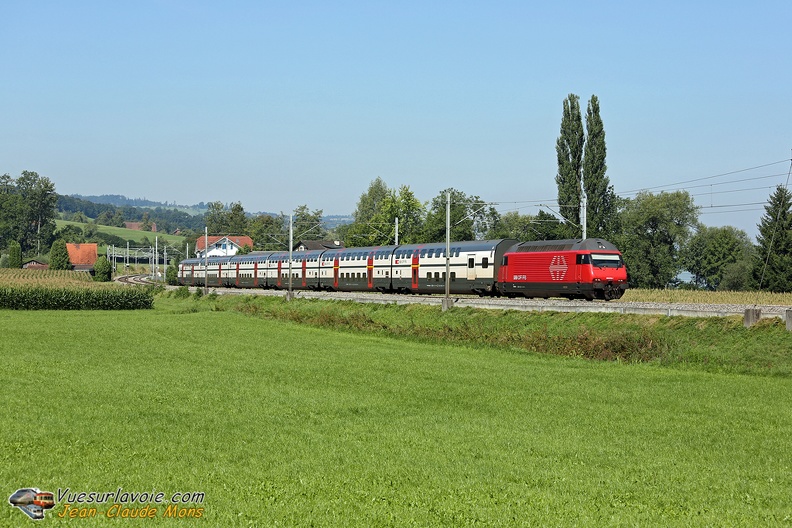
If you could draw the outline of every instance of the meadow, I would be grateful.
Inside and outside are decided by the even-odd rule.
[[[377,526],[654,525],[673,526],[778,525],[792,522],[792,417],[792,379],[786,376],[707,372],[703,370],[671,368],[656,362],[600,361],[542,354],[509,346],[435,342],[425,337],[410,338],[314,327],[263,315],[259,309],[227,309],[213,295],[202,299],[157,298],[154,310],[122,312],[0,312],[0,385],[0,479],[11,492],[30,485],[44,490],[161,492],[203,492],[205,499],[185,506],[203,508],[201,521],[208,526]],[[105,526],[113,521],[102,516],[79,520],[58,517],[64,506],[47,511],[47,525]],[[0,526],[23,525],[23,514],[9,505],[0,509]],[[183,526],[188,519],[163,519],[164,504],[157,513],[160,526]]]
[[[145,238],[153,245],[155,238],[159,239],[160,244],[166,243],[180,247],[184,245],[185,237],[159,232],[133,230],[119,227],[100,225],[96,225],[97,231],[120,237],[125,240],[130,240],[139,243]],[[55,221],[58,229],[62,229],[64,226],[71,225],[84,229],[89,225],[94,225],[84,223],[58,219]]]

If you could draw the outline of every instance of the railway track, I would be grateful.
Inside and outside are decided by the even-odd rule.
[[[738,316],[743,317],[748,309],[759,309],[759,318],[780,318],[792,324],[792,306],[731,304],[700,304],[626,301],[622,299],[607,302],[601,301],[568,300],[559,298],[543,299],[533,299],[517,298],[512,299],[471,296],[452,296],[454,306],[487,309],[530,311],[545,311],[591,313],[612,313],[646,315],[701,317],[719,317]],[[348,300],[365,303],[442,305],[443,295],[411,295],[352,292],[327,292],[296,290],[292,292],[295,298],[337,300]],[[220,295],[237,295],[252,294],[284,297],[288,293],[283,290],[221,288],[209,288]],[[192,291],[203,288],[192,287]]]
[[[134,275],[129,275],[119,276],[115,278],[115,282],[126,284],[135,285],[149,285],[154,284],[149,275],[143,274],[136,274]]]

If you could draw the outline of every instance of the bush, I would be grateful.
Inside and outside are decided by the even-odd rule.
[[[100,256],[96,261],[94,265],[94,269],[95,273],[94,280],[100,282],[108,282],[111,280],[112,270],[112,266],[108,259],[104,256]]]
[[[174,298],[181,299],[185,299],[190,297],[189,287],[185,286],[181,286],[174,291]]]

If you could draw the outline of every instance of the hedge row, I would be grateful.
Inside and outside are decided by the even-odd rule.
[[[136,287],[110,288],[47,287],[23,285],[24,286],[0,286],[0,309],[31,310],[116,310],[149,309],[153,307],[154,290],[150,288]]]

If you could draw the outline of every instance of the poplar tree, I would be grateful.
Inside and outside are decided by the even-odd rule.
[[[21,246],[17,241],[13,240],[9,243],[8,248],[9,252],[8,253],[8,268],[22,268],[22,257]]]
[[[607,176],[605,133],[603,124],[600,114],[599,102],[596,95],[592,95],[587,107],[586,120],[586,134],[582,170],[582,181],[587,200],[587,237],[610,238],[611,234],[617,232],[616,196]]]
[[[787,292],[792,291],[792,193],[783,186],[778,186],[765,207],[765,212],[758,225],[756,260],[754,264],[753,276],[760,289],[764,289],[774,292]]]
[[[558,165],[558,172],[556,176],[556,181],[558,188],[558,202],[560,215],[574,225],[564,224],[562,231],[570,237],[580,234],[580,216],[579,212],[580,206],[582,161],[585,138],[578,96],[570,93],[563,103],[563,113],[560,131],[556,146]]]

